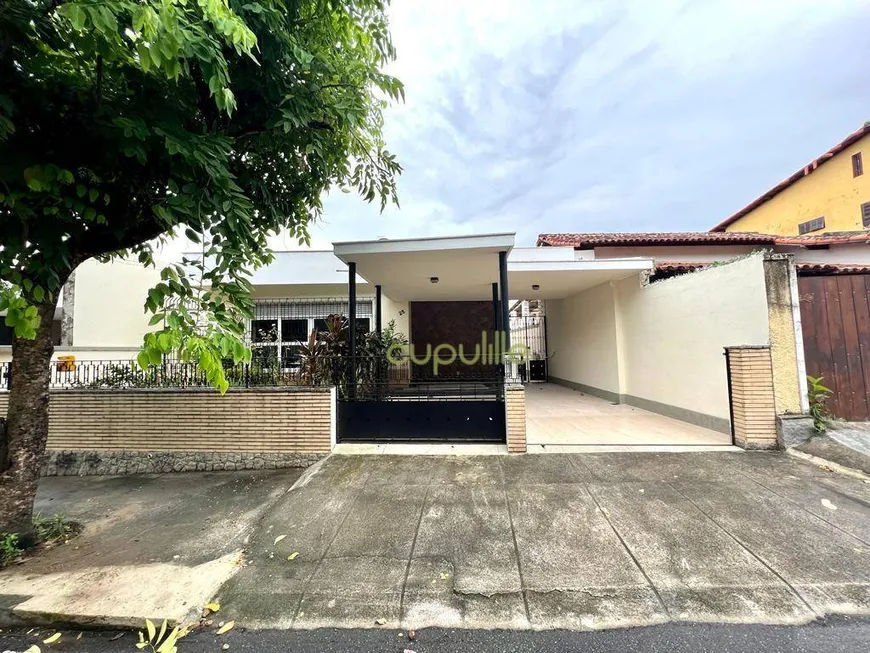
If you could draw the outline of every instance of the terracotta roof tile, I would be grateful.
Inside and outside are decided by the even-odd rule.
[[[774,244],[776,236],[749,232],[655,232],[653,233],[609,233],[539,234],[537,242],[537,246],[572,246],[576,249],[611,246],[693,245],[700,244]]]
[[[870,266],[855,264],[833,263],[799,263],[795,265],[799,272],[824,273],[857,274],[863,274],[870,273]]]
[[[776,244],[783,245],[792,245],[811,246],[826,245],[870,243],[870,233],[862,231],[860,232],[831,232],[815,235],[793,236],[778,236],[776,239]]]
[[[782,181],[738,211],[716,225],[710,230],[714,232],[724,231],[726,227],[771,199],[804,177],[812,173],[821,165],[862,138],[870,133],[870,121],[860,128],[847,136],[846,138],[787,178]]]
[[[734,244],[761,245],[813,246],[870,243],[870,232],[831,232],[815,235],[793,236],[781,236],[751,232],[677,232],[621,233],[617,232],[562,234],[539,234],[537,241],[537,246],[572,246],[576,249],[587,249],[595,247],[622,246],[680,246],[703,245],[730,245]]]

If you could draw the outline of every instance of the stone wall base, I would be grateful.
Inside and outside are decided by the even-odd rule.
[[[786,449],[800,445],[817,435],[812,417],[807,415],[781,415],[777,417],[777,441],[780,448]]]
[[[154,452],[116,451],[63,451],[54,450],[46,452],[42,472],[42,476],[113,475],[202,471],[249,470],[308,467],[328,455],[317,453],[197,452],[158,451]]]

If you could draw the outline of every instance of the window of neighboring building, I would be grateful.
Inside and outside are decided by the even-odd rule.
[[[815,231],[820,230],[825,228],[825,217],[823,216],[798,224],[799,234],[803,235]]]
[[[851,158],[852,162],[853,177],[859,176],[863,174],[863,169],[862,152],[854,153]]]
[[[870,228],[870,201],[861,205],[862,223],[865,228]]]

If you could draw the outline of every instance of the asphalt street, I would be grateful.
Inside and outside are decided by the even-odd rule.
[[[838,616],[800,626],[780,626],[671,623],[647,627],[581,632],[561,630],[536,631],[450,629],[433,628],[417,631],[412,642],[406,632],[393,629],[349,629],[234,631],[222,636],[209,632],[193,633],[179,643],[179,653],[212,653],[225,650],[240,653],[379,653],[559,653],[776,653],[853,653],[870,650],[870,619]],[[38,632],[12,631],[0,632],[0,651],[22,652],[33,643],[41,645],[43,652],[100,653],[135,651],[136,634],[112,632],[86,632],[77,640],[78,632],[64,632],[57,644],[43,645],[40,641],[54,632],[42,629]]]

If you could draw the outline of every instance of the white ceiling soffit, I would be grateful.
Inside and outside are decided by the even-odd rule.
[[[347,263],[354,262],[359,275],[372,284],[381,285],[384,295],[396,301],[489,300],[492,295],[491,285],[498,280],[498,252],[510,252],[514,243],[514,233],[439,238],[346,242],[334,244],[335,256]]]
[[[653,259],[627,259],[521,262],[509,262],[508,290],[511,299],[559,299],[567,297],[604,283],[621,280],[654,267]],[[533,286],[539,286],[536,291]]]

